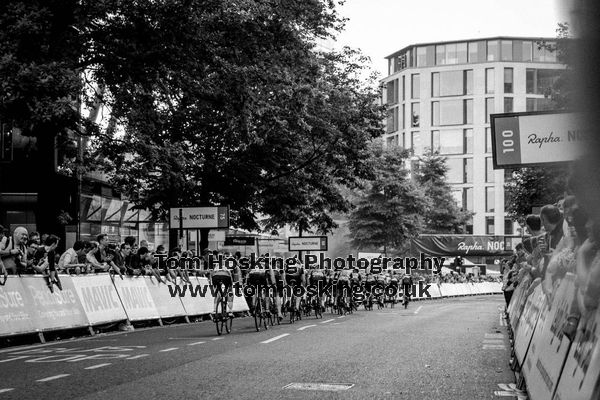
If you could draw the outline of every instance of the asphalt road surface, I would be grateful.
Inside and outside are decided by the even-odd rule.
[[[0,399],[166,399],[324,399],[509,399],[497,396],[502,385],[514,382],[514,377],[508,365],[510,349],[506,329],[500,316],[504,299],[496,295],[413,302],[409,307],[358,312],[344,317],[325,313],[323,319],[308,317],[294,324],[285,323],[257,333],[250,317],[234,319],[232,334],[217,337],[213,322],[207,322],[152,328],[34,346],[0,350]]]

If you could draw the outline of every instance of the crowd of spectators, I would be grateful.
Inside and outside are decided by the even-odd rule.
[[[540,284],[547,301],[551,302],[554,294],[563,277],[568,273],[575,274],[575,287],[574,300],[570,307],[563,333],[572,340],[582,316],[593,312],[597,309],[600,298],[600,221],[596,221],[591,216],[597,206],[586,194],[586,183],[579,181],[574,173],[568,181],[568,194],[555,203],[543,206],[538,214],[528,215],[525,222],[529,236],[516,246],[515,254],[509,259],[502,260],[503,288],[507,307],[516,288],[520,285],[526,285],[528,297]]]

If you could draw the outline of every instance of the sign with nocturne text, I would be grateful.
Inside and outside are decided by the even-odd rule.
[[[177,229],[181,228],[186,229],[215,228],[229,228],[229,207],[186,207],[184,208],[170,208],[170,229]],[[180,225],[180,211],[181,210],[182,222]]]
[[[492,146],[494,169],[535,165],[541,165],[573,161],[581,155],[583,148],[582,144],[590,137],[589,130],[584,128],[582,114],[567,112],[523,112],[491,115]]]

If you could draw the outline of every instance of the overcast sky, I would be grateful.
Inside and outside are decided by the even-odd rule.
[[[418,43],[466,39],[495,36],[511,36],[556,37],[557,23],[566,20],[564,8],[560,5],[566,0],[348,0],[339,10],[342,16],[349,18],[344,32],[339,35],[335,47],[348,46],[361,49],[363,53],[370,57],[374,69],[380,72],[382,78],[387,75],[387,66],[385,57],[406,46]]]

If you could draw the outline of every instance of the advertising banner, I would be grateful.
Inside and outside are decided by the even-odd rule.
[[[422,235],[411,240],[411,253],[416,254],[421,253],[433,256],[503,256],[512,254],[511,241],[504,236],[484,236],[462,235]]]
[[[188,290],[180,299],[183,305],[185,311],[188,316],[210,314],[214,309],[214,299],[208,286],[203,286],[208,284],[208,278],[190,277],[193,286],[201,289],[192,293]],[[180,284],[179,286],[184,286]]]
[[[492,143],[494,169],[532,165],[538,165],[575,160],[582,152],[581,142],[585,141],[589,133],[582,126],[583,119],[580,114],[563,112],[522,112],[491,115]]]
[[[215,228],[229,228],[229,207],[187,207],[185,208],[170,208],[170,229],[177,229],[181,228],[186,229]],[[180,227],[180,209],[182,216],[182,222]]]
[[[44,278],[39,276],[24,277],[20,278],[24,289],[24,295],[25,303],[31,315],[34,326],[39,330],[47,330],[89,326],[89,324],[82,306],[80,302],[70,276],[66,275],[60,275],[60,279],[62,284],[62,291],[54,285],[54,294],[50,291]]]
[[[118,294],[129,320],[133,321],[153,319],[159,318],[159,314],[146,283],[144,277],[127,277],[124,279],[116,278],[113,281]]]
[[[594,312],[585,314],[580,321],[578,331],[570,348],[553,400],[587,400],[600,398],[600,307]]]
[[[514,330],[515,334],[515,343],[514,348],[517,359],[520,365],[523,365],[541,310],[546,306],[546,297],[542,291],[541,285],[538,285],[527,299],[524,308],[523,312],[520,318],[520,325]]]
[[[25,290],[19,278],[13,276],[9,276],[4,286],[0,286],[0,336],[3,336],[36,331],[33,322],[31,314],[31,310],[26,302],[25,295]]]
[[[550,309],[546,305],[541,311],[533,337],[522,368],[527,384],[528,391],[532,400],[541,399],[551,399],[559,379],[564,362],[570,347],[570,340],[563,334],[562,329],[574,298],[575,288],[575,275],[567,274],[553,294],[553,298]]]
[[[327,236],[307,236],[305,237],[289,237],[289,251],[327,251],[328,244],[327,240]]]
[[[144,277],[147,286],[153,301],[158,311],[160,317],[166,317],[164,318],[187,315],[179,296],[172,297],[168,287],[166,284],[160,283],[155,279],[150,277]]]
[[[123,320],[127,319],[126,315],[116,290],[109,275],[107,274],[99,274],[91,276],[75,276],[71,277],[75,289],[78,297],[83,307],[84,312],[88,320],[91,325]]]

